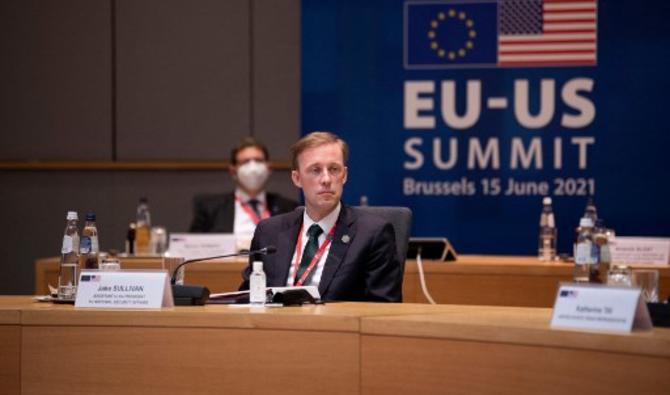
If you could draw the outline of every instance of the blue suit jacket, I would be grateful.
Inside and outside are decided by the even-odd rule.
[[[402,281],[403,275],[397,254],[395,236],[392,225],[379,217],[364,213],[357,209],[343,205],[338,218],[335,232],[318,287],[322,300],[402,302]],[[298,236],[302,223],[304,207],[300,207],[291,212],[266,219],[258,223],[251,246],[251,251],[272,245],[278,249],[276,253],[262,257],[268,286],[285,286]],[[243,281],[240,290],[248,289],[248,280],[251,269],[250,265],[242,273]]]

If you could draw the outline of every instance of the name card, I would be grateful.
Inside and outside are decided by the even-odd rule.
[[[559,288],[554,305],[551,323],[551,327],[562,328],[604,331],[630,332],[633,328],[642,329],[651,329],[652,325],[647,307],[643,299],[639,288],[617,287],[593,284],[562,283]]]
[[[610,249],[613,263],[634,264],[668,265],[670,261],[670,239],[666,238],[628,237],[617,236],[614,243]]]
[[[155,309],[163,307],[173,307],[174,303],[172,295],[172,290],[167,272],[163,270],[125,270],[113,271],[83,270],[80,275],[75,307],[122,309]]]
[[[168,255],[174,257],[182,257],[187,260],[237,253],[237,237],[233,234],[222,233],[202,234],[178,233],[171,233],[170,236]]]

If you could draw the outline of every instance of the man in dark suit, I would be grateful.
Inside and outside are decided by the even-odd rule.
[[[391,224],[382,219],[341,204],[341,198],[348,171],[346,165],[348,150],[346,143],[333,134],[326,132],[314,132],[302,138],[292,147],[293,161],[292,179],[295,185],[303,190],[306,208],[298,208],[292,212],[261,221],[255,231],[251,246],[252,250],[272,245],[277,247],[277,253],[262,257],[268,286],[317,285],[323,300],[376,301],[401,302],[402,278],[401,266],[396,251],[394,230]],[[240,289],[248,289],[248,281],[251,268],[247,267],[243,272],[243,282]]]
[[[194,200],[194,217],[190,228],[190,232],[210,232],[233,233],[241,235],[252,235],[259,220],[275,215],[292,211],[298,203],[274,193],[265,191],[265,186],[270,173],[268,150],[263,144],[249,136],[231,151],[231,164],[229,172],[236,184],[235,191],[224,194],[209,194],[196,196]]]

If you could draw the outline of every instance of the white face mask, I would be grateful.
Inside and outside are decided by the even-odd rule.
[[[262,162],[252,160],[240,166],[237,171],[237,176],[239,181],[242,186],[251,191],[258,191],[263,187],[269,176],[269,170],[266,164]]]

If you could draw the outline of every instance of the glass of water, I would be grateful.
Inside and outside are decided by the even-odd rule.
[[[641,294],[647,302],[658,303],[658,293],[659,273],[657,270],[639,269],[633,271],[633,286],[641,288]]]
[[[113,271],[120,270],[121,266],[119,260],[115,258],[107,258],[103,259],[99,267],[100,270],[105,271]]]
[[[632,281],[631,270],[629,266],[623,265],[615,265],[607,272],[607,285],[612,286],[617,286],[632,287]]]
[[[165,227],[160,226],[156,226],[151,228],[151,250],[152,254],[157,255],[163,255],[167,250],[167,231]]]

